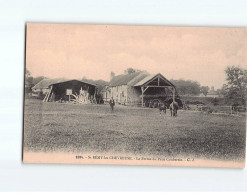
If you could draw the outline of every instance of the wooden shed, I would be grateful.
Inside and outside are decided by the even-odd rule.
[[[94,84],[88,83],[78,80],[72,79],[74,80],[64,79],[45,79],[41,81],[37,85],[33,87],[33,90],[40,90],[45,91],[45,96],[43,100],[44,102],[55,101],[66,101],[64,102],[70,101],[76,98],[76,97],[80,97],[81,98],[81,102],[87,103],[91,102],[95,100],[96,91],[96,87]]]

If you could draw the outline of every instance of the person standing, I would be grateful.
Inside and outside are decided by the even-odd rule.
[[[112,97],[109,102],[111,109],[112,113],[113,112],[115,104],[115,102],[113,98],[114,97]]]

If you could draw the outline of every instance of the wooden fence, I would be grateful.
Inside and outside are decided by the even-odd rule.
[[[243,106],[234,106],[236,107],[228,106],[213,106],[197,105],[189,105],[190,110],[206,111],[209,112],[226,113],[233,114],[237,114],[246,112],[246,108]]]

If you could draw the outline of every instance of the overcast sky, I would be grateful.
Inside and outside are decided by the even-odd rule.
[[[168,79],[178,79],[193,80],[198,81],[201,85],[212,86],[219,89],[225,81],[225,68],[230,65],[238,65],[243,67],[247,67],[247,29],[241,28],[172,27],[150,26],[128,26],[106,25],[54,24],[27,24],[26,66],[33,76],[45,76],[51,78],[56,78],[60,77],[80,79],[84,76],[90,79],[101,79],[109,81],[111,71],[120,74],[129,67],[137,69],[145,70],[152,74],[160,72]]]

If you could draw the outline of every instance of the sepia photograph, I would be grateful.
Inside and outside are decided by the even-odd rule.
[[[215,167],[245,168],[246,140],[246,108],[247,86],[247,28],[153,26],[131,25],[114,25],[26,23],[25,61],[25,87],[24,91],[23,158],[23,163],[56,163],[89,164],[141,165],[162,166]]]

